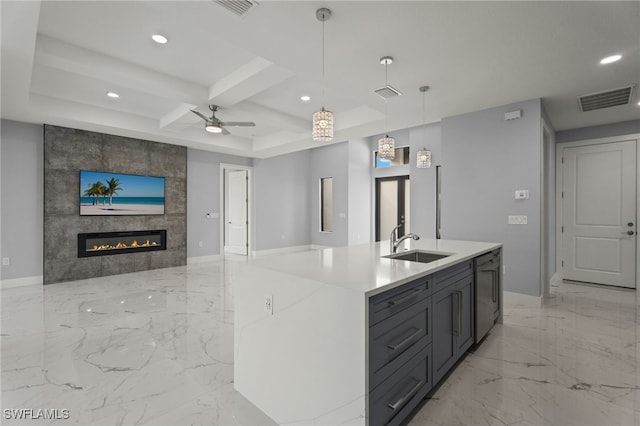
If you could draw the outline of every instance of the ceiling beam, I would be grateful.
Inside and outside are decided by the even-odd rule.
[[[236,104],[252,96],[278,84],[294,75],[293,73],[270,62],[260,57],[256,57],[244,65],[240,67],[228,75],[220,79],[209,88],[209,101],[222,106],[228,107]]]
[[[193,103],[201,102],[206,96],[206,88],[198,85],[127,62],[111,57],[40,34],[37,38],[35,53],[35,62],[40,65],[46,66],[85,76],[116,84],[121,87],[125,87],[152,94],[160,97]]]

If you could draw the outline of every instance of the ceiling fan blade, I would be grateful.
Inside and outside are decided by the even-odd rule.
[[[231,133],[228,130],[223,127],[221,127],[222,131],[221,133],[224,135],[228,135]]]
[[[193,113],[197,115],[207,122],[211,119],[205,116],[201,113],[195,110],[189,110]]]
[[[220,124],[224,126],[231,126],[250,127],[254,127],[256,123],[252,122],[221,122]]]

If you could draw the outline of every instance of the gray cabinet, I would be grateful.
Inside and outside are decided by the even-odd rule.
[[[434,383],[438,383],[447,373],[456,362],[473,343],[474,338],[473,283],[473,276],[470,263],[465,263],[435,274],[434,282],[437,290],[433,297],[433,375]]]
[[[432,317],[431,312],[432,277],[428,276],[372,297],[369,301],[369,342],[368,346],[369,384],[369,425],[391,425],[400,424],[420,402],[432,387],[431,366]]]
[[[368,380],[369,394],[368,425],[400,425],[428,393],[450,370],[458,360],[474,342],[474,278],[472,261],[465,261],[436,273],[369,298]]]

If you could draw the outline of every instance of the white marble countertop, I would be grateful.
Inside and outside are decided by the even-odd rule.
[[[390,254],[389,241],[342,247],[282,254],[277,254],[254,258],[250,261],[251,265],[288,274],[295,276],[360,292],[370,296],[403,284],[503,246],[498,243],[427,239],[413,240],[407,239],[398,246],[398,253],[417,249],[431,252],[451,254],[443,259],[428,263],[397,260],[381,257]]]

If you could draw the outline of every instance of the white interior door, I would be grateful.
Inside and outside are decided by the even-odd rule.
[[[228,171],[227,178],[225,212],[226,225],[225,234],[225,252],[234,254],[247,255],[248,239],[248,193],[247,189],[248,183],[248,179],[247,170]]]
[[[572,280],[635,288],[636,254],[636,141],[622,141],[611,143],[573,147],[564,149],[563,157],[563,222],[563,278]]]

